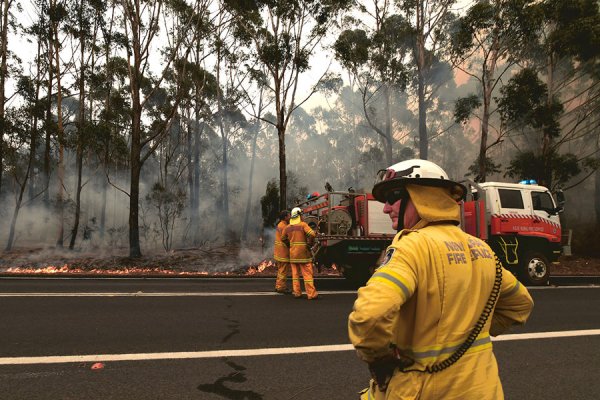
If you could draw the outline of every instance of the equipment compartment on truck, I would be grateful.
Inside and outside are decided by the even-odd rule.
[[[297,206],[303,209],[303,220],[317,232],[316,242],[313,251],[314,261],[318,268],[321,265],[329,267],[333,265],[348,279],[357,286],[364,284],[368,279],[377,265],[379,257],[391,242],[396,232],[392,229],[388,217],[383,212],[383,204],[376,201],[370,193],[332,191],[310,198]]]

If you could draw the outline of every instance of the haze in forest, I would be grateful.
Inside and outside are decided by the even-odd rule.
[[[129,0],[115,2],[39,0],[19,3],[14,0],[2,3],[0,97],[1,143],[0,163],[0,242],[5,249],[30,248],[138,256],[158,251],[240,244],[240,258],[254,263],[268,254],[275,214],[282,208],[290,208],[313,192],[324,192],[326,181],[336,190],[371,190],[376,171],[407,158],[427,158],[441,165],[453,179],[514,182],[531,178],[555,191],[562,188],[568,198],[562,218],[564,231],[573,230],[574,250],[587,251],[599,241],[600,205],[599,54],[600,47],[598,2],[590,0],[501,1],[367,2],[356,4],[344,0],[318,3],[295,1],[294,12],[280,13],[260,2],[150,0],[146,9],[137,12]],[[277,20],[290,31],[273,30]]]

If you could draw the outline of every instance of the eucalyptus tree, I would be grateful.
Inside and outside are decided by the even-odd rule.
[[[151,130],[144,125],[145,108],[152,97],[160,88],[166,75],[172,67],[173,61],[179,58],[186,59],[191,48],[189,44],[182,49],[185,37],[190,29],[196,29],[198,21],[193,8],[182,1],[150,0],[143,2],[136,0],[120,0],[120,4],[122,8],[127,50],[129,83],[130,89],[131,112],[130,181],[129,197],[130,201],[129,216],[129,253],[131,257],[141,257],[139,219],[140,174],[143,164],[154,152],[167,132],[181,100],[181,94],[177,93],[172,104],[159,123]],[[175,40],[170,45],[158,76],[152,76],[152,62],[151,53],[157,45],[157,38],[160,31],[161,20],[167,10],[183,16],[174,33]],[[165,17],[164,21],[174,22]],[[173,30],[172,25],[166,30]]]
[[[195,21],[194,27],[184,39],[186,43],[184,47],[190,46],[191,50],[187,59],[179,59],[175,64],[176,75],[182,76],[179,80],[182,96],[179,113],[186,130],[186,142],[187,174],[188,192],[189,226],[192,231],[192,241],[194,245],[199,245],[201,227],[199,215],[202,162],[202,151],[206,147],[203,141],[207,124],[212,123],[212,118],[210,106],[215,98],[217,91],[216,77],[205,68],[206,59],[211,56],[212,52],[209,45],[211,41],[211,33],[214,28],[212,20],[217,17],[210,10],[211,0],[194,2]]]
[[[5,127],[6,85],[8,78],[8,59],[9,55],[8,42],[9,25],[15,23],[9,11],[11,6],[14,2],[14,0],[3,0],[0,4],[0,196],[2,192],[2,186],[4,167],[4,157],[5,145],[4,141]]]
[[[474,115],[480,120],[480,140],[479,153],[474,168],[476,181],[485,181],[490,169],[496,167],[486,154],[490,148],[502,142],[504,133],[497,129],[496,139],[492,143],[488,143],[490,126],[490,118],[494,111],[493,94],[505,75],[523,56],[522,51],[538,31],[540,24],[540,16],[534,0],[486,0],[478,1],[468,9],[465,15],[457,19],[451,43],[451,53],[454,65],[477,82],[479,92],[456,101],[455,118],[456,122],[466,122]]]
[[[79,70],[76,78],[78,91],[78,110],[76,118],[77,129],[75,142],[76,152],[76,173],[77,177],[75,191],[75,212],[69,247],[72,251],[74,247],[78,232],[80,222],[81,206],[81,193],[83,185],[82,178],[84,152],[89,146],[92,136],[92,120],[88,121],[85,106],[87,101],[86,94],[86,80],[88,68],[94,69],[91,63],[95,58],[95,54],[97,50],[96,41],[100,26],[104,24],[103,19],[107,4],[103,1],[80,0],[71,4],[68,23],[66,29],[70,37],[76,42],[79,49]]]
[[[449,77],[440,80],[437,72],[444,67],[443,59],[447,56],[446,51],[450,40],[449,29],[455,18],[451,7],[458,1],[454,0],[415,0],[400,2],[400,8],[409,22],[414,35],[414,46],[412,54],[413,63],[416,67],[416,82],[412,82],[416,90],[418,105],[419,158],[428,160],[429,142],[429,135],[427,125],[427,112],[432,104],[437,91],[440,87]]]
[[[544,83],[546,91],[545,107],[548,111],[557,110],[559,105],[565,109],[564,113],[553,113],[547,117],[560,127],[556,130],[538,129],[537,142],[533,150],[548,173],[544,178],[548,185],[553,184],[552,171],[556,172],[562,169],[560,162],[566,154],[559,148],[568,146],[571,152],[579,141],[581,149],[574,155],[581,169],[586,171],[584,178],[575,183],[570,182],[569,188],[575,186],[584,180],[600,167],[596,160],[595,149],[588,145],[597,135],[600,98],[600,30],[600,15],[598,2],[593,0],[546,0],[539,5],[544,15],[544,23],[538,39],[534,44],[537,51],[530,52],[529,67],[538,73]]]
[[[48,9],[50,24],[49,23],[50,31],[49,48],[51,48],[49,55],[52,59],[52,65],[56,79],[56,95],[57,123],[56,128],[57,132],[58,150],[57,196],[56,203],[58,224],[56,246],[62,248],[64,243],[64,195],[65,185],[64,181],[65,173],[65,162],[64,158],[65,146],[63,110],[63,101],[64,91],[62,79],[65,71],[60,69],[64,67],[61,63],[61,51],[63,39],[61,33],[63,27],[66,22],[68,11],[64,1],[54,0],[50,0]]]
[[[102,48],[104,59],[98,68],[92,69],[89,73],[89,96],[90,102],[97,102],[97,107],[89,107],[90,115],[90,120],[94,120],[93,124],[95,137],[91,144],[98,159],[98,163],[102,172],[101,181],[101,199],[99,229],[101,238],[104,238],[107,218],[107,197],[112,168],[116,171],[119,165],[127,165],[127,143],[128,139],[126,133],[130,127],[131,119],[130,115],[131,109],[127,99],[128,88],[126,81],[128,74],[128,65],[126,59],[118,56],[118,52],[126,47],[127,40],[124,34],[116,28],[117,17],[116,12],[118,7],[115,2],[111,2],[104,18],[100,18],[98,22],[101,35],[96,45]]]
[[[352,18],[347,20],[353,25],[358,25],[357,29],[347,29],[340,34],[335,43],[334,48],[336,57],[341,63],[343,67],[349,71],[362,97],[361,102],[364,116],[367,123],[383,140],[386,163],[391,165],[393,150],[394,134],[392,102],[393,92],[405,90],[408,80],[408,69],[405,63],[410,52],[413,40],[413,34],[409,21],[399,14],[395,13],[392,4],[386,1],[374,1],[371,7],[361,6],[361,10],[373,20],[371,24]],[[384,110],[379,110],[381,103]]]
[[[252,69],[251,80],[257,82],[257,89],[255,92],[247,91],[243,85],[241,88],[246,98],[245,104],[246,108],[252,119],[249,123],[249,129],[251,137],[250,151],[251,157],[249,173],[245,213],[240,238],[242,241],[247,239],[247,235],[252,206],[253,189],[255,166],[257,155],[257,148],[259,135],[266,130],[262,118],[270,104],[265,92],[267,74],[265,65],[262,70]]]
[[[175,65],[175,71],[183,77],[179,80],[182,84],[182,99],[179,112],[186,135],[186,147],[185,151],[187,162],[187,180],[188,192],[189,226],[191,230],[191,239],[194,246],[199,244],[201,227],[199,215],[202,162],[203,150],[207,147],[203,141],[208,124],[212,123],[213,117],[210,106],[214,101],[217,91],[216,77],[202,67],[203,60],[211,53],[204,48],[201,40],[197,39],[189,60],[179,60]]]
[[[259,0],[242,1],[226,0],[225,3],[234,17],[239,36],[255,48],[254,56],[257,63],[266,67],[268,71],[267,88],[274,98],[274,109],[275,121],[263,118],[264,122],[271,124],[277,129],[279,161],[279,203],[281,210],[287,207],[286,131],[292,113],[308,99],[316,90],[312,90],[301,100],[298,95],[298,84],[303,72],[307,71],[310,65],[310,59],[325,35],[331,32],[335,16],[351,4],[351,0],[328,0],[317,2],[310,0],[295,0],[274,2]]]
[[[221,198],[220,207],[222,214],[222,223],[221,227],[226,235],[230,233],[229,186],[228,172],[230,163],[229,156],[229,148],[234,140],[242,136],[248,124],[245,117],[241,111],[247,98],[244,90],[251,78],[251,70],[243,67],[249,59],[248,51],[243,46],[243,40],[235,34],[235,27],[229,14],[224,8],[219,11],[214,24],[215,28],[213,33],[214,37],[213,44],[215,60],[214,73],[216,80],[216,111],[214,115],[214,119],[221,137]]]
[[[11,123],[4,126],[9,129],[5,133],[12,143],[7,154],[11,162],[10,170],[15,190],[15,206],[9,228],[9,233],[5,249],[7,251],[11,250],[14,244],[16,227],[19,213],[23,204],[24,196],[28,181],[31,177],[35,164],[36,145],[38,137],[37,120],[42,114],[39,99],[39,83],[33,80],[28,76],[21,76],[17,83],[18,92],[23,101],[21,107],[10,109]]]
[[[594,147],[588,144],[596,139],[598,123],[598,99],[600,92],[598,87],[600,52],[600,34],[597,28],[600,24],[600,15],[597,1],[585,0],[570,1],[560,0],[548,0],[536,5],[543,17],[541,28],[538,35],[528,48],[523,61],[526,67],[511,78],[507,85],[501,89],[500,108],[503,123],[523,134],[518,142],[517,153],[512,159],[508,172],[511,176],[535,177],[540,183],[550,187],[563,186],[573,187],[590,177],[598,167]],[[575,175],[579,180],[573,182]]]

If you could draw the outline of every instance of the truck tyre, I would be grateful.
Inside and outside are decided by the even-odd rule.
[[[519,268],[519,275],[520,279],[525,285],[534,286],[542,286],[548,284],[550,272],[549,271],[549,263],[546,257],[540,251],[529,251],[520,259]]]

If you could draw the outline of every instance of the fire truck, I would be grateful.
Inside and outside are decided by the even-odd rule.
[[[556,201],[548,189],[529,180],[516,183],[486,182],[478,184],[470,181],[461,181],[467,188],[466,200],[460,202],[461,218],[461,228],[466,232],[487,242],[507,268],[517,275],[525,285],[547,285],[549,278],[549,264],[557,261],[561,253],[561,228],[559,213],[563,211],[564,195],[560,191],[556,193]],[[317,232],[317,238],[312,249],[316,267],[334,265],[344,276],[356,286],[364,285],[379,263],[379,259],[396,234],[387,215],[383,213],[383,204],[377,201],[370,193],[330,191],[322,194],[316,193],[298,206],[303,210],[303,220]]]

